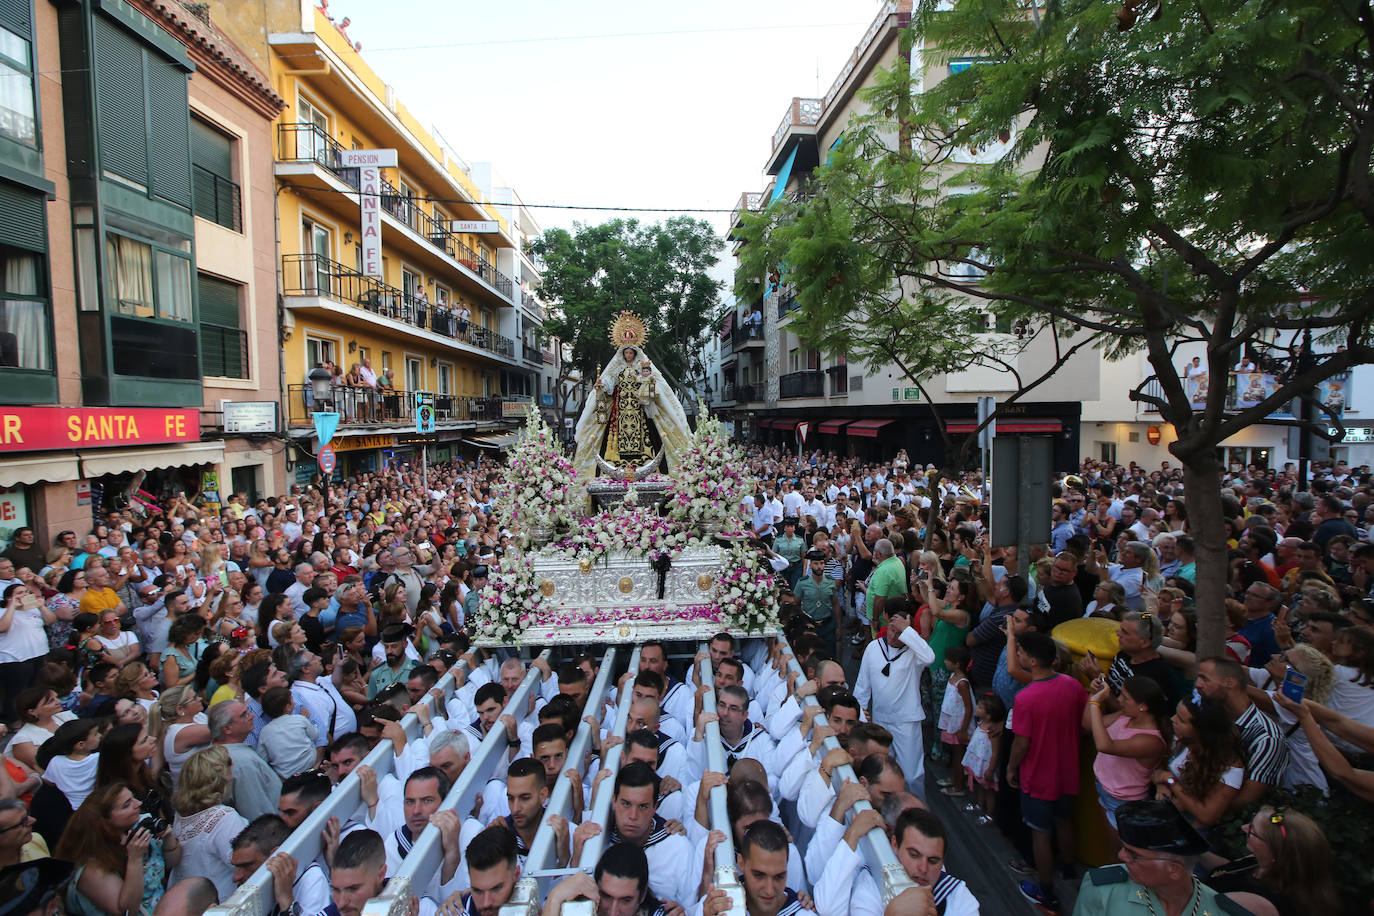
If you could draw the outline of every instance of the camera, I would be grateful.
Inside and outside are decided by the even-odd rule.
[[[140,829],[146,829],[154,838],[162,833],[169,827],[169,822],[161,816],[162,810],[162,801],[156,790],[150,790],[140,801],[140,809],[143,815],[130,832]]]

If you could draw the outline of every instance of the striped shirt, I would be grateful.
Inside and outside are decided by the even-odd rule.
[[[1269,785],[1278,785],[1288,762],[1288,751],[1278,724],[1263,713],[1252,703],[1234,722],[1240,732],[1242,746],[1245,757],[1245,778]]]

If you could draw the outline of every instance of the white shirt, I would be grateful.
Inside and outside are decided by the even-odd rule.
[[[892,647],[883,639],[873,641],[865,649],[853,695],[862,708],[872,706],[873,721],[877,724],[892,722],[906,723],[923,721],[925,717],[920,698],[919,683],[923,669],[934,661],[934,651],[913,627],[908,626],[899,637],[900,647]]]
[[[42,657],[48,653],[48,643],[41,610],[20,608],[10,612],[12,620],[9,630],[0,634],[0,663],[20,662]]]
[[[217,805],[187,817],[176,816],[172,829],[183,850],[182,858],[169,877],[169,886],[186,877],[203,875],[214,883],[220,899],[224,900],[236,890],[230,858],[232,851],[232,841],[248,824],[247,820],[232,808],[224,805]]]
[[[65,756],[54,756],[43,773],[43,778],[58,787],[67,798],[73,810],[77,809],[92,792],[99,760],[99,753],[91,753],[81,760],[74,760]]]
[[[840,841],[835,847],[823,872],[815,887],[815,899],[818,916],[880,916],[884,908],[876,883],[856,851],[850,848],[847,842]],[[945,916],[979,916],[978,902],[962,881],[942,872],[933,889],[937,904],[943,902]]]
[[[763,536],[774,534],[773,524],[775,517],[769,505],[766,501],[763,506],[756,508],[752,514],[751,530]]]
[[[800,517],[800,510],[804,503],[802,495],[795,490],[792,490],[782,496],[782,502],[784,509],[784,516]]]

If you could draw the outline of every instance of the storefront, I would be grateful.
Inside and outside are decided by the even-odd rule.
[[[41,541],[64,529],[89,531],[93,521],[113,509],[141,516],[145,506],[170,495],[200,493],[207,472],[217,473],[226,459],[223,441],[200,441],[199,411],[195,408],[110,408],[0,407],[0,540],[24,524],[34,528]]]

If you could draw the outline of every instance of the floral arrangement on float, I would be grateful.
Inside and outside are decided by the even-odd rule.
[[[742,452],[731,443],[720,420],[702,404],[697,428],[690,445],[682,456],[679,468],[669,483],[664,503],[669,516],[706,537],[720,533],[737,515],[747,482],[744,472],[746,462]]]
[[[770,567],[764,566],[757,551],[743,543],[735,543],[727,552],[722,567],[721,579],[715,603],[728,630],[772,634],[778,630],[780,607],[775,577]]]
[[[547,542],[554,532],[571,527],[586,499],[585,488],[550,427],[546,424],[533,403],[526,407],[526,425],[508,450],[505,474],[493,490],[495,512],[523,531],[528,546],[538,546]]]
[[[598,563],[614,552],[647,558],[654,564],[676,557],[689,542],[689,535],[674,520],[660,516],[653,509],[640,506],[637,492],[633,483],[627,490],[623,501],[612,509],[593,516],[578,519],[568,536],[550,545],[550,549],[580,562]]]
[[[535,619],[542,597],[538,590],[536,574],[529,556],[512,551],[507,553],[499,566],[491,570],[488,582],[482,593],[475,633],[479,639],[505,644],[516,644],[523,632]]]

